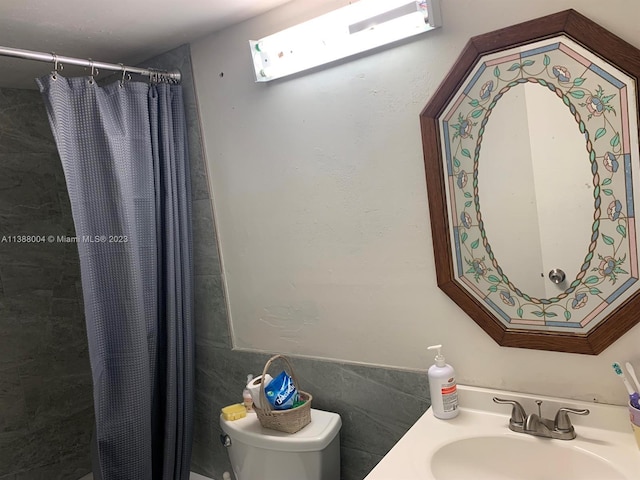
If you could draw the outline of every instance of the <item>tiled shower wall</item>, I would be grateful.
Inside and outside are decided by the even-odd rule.
[[[91,377],[81,295],[79,262],[76,244],[58,241],[58,236],[74,236],[74,229],[64,177],[40,94],[35,90],[0,89],[0,480],[77,479],[90,470],[89,444],[93,421]],[[44,241],[27,243],[20,237],[29,235],[44,236]]]
[[[203,151],[198,108],[217,108],[213,105],[198,105],[194,88],[189,47],[183,46],[143,64],[164,69],[178,67],[182,72],[188,127],[193,189],[196,339],[196,397],[195,430],[192,471],[218,479],[225,470],[231,471],[225,448],[220,443],[219,412],[222,407],[242,400],[242,392],[248,373],[260,374],[270,354],[232,350],[220,260],[218,253],[214,220]],[[342,417],[341,446],[342,480],[361,480],[401,437],[429,406],[428,389],[426,374],[303,358],[291,358],[304,390],[314,394],[313,407],[339,413]]]

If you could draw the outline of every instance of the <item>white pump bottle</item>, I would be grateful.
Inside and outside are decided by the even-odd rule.
[[[445,359],[441,352],[442,345],[428,346],[429,350],[437,350],[437,354],[435,357],[435,364],[428,369],[428,376],[431,398],[431,408],[435,417],[442,419],[450,419],[455,417],[459,414],[458,403],[457,385],[454,368],[445,363]]]

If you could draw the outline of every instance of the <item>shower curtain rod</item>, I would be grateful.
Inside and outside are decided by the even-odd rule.
[[[181,80],[181,73],[177,69],[169,71],[131,67],[120,64],[116,64],[94,61],[90,59],[81,59],[58,55],[54,53],[46,53],[0,46],[0,56],[4,56],[22,59],[54,63],[54,69],[58,70],[59,64],[65,64],[81,66],[99,70],[121,71],[123,74],[130,73],[146,76],[155,79],[162,77],[178,82]]]

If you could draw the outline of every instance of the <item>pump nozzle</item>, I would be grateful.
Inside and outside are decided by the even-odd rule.
[[[428,350],[437,350],[437,354],[434,359],[438,367],[444,367],[445,365],[445,358],[441,353],[441,351],[442,345],[434,345],[428,347]]]

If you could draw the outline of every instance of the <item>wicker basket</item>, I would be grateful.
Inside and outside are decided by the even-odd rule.
[[[272,362],[278,359],[282,359],[287,365],[288,369],[284,369],[292,377],[294,384],[298,390],[300,400],[304,400],[303,404],[297,407],[285,410],[274,410],[270,403],[266,398],[264,382],[261,384],[260,391],[261,404],[264,408],[259,408],[254,403],[254,409],[260,422],[263,427],[288,433],[295,433],[311,422],[311,407],[312,395],[299,389],[299,383],[294,371],[288,359],[282,355],[275,355],[267,361],[263,370],[263,379],[267,372]]]

